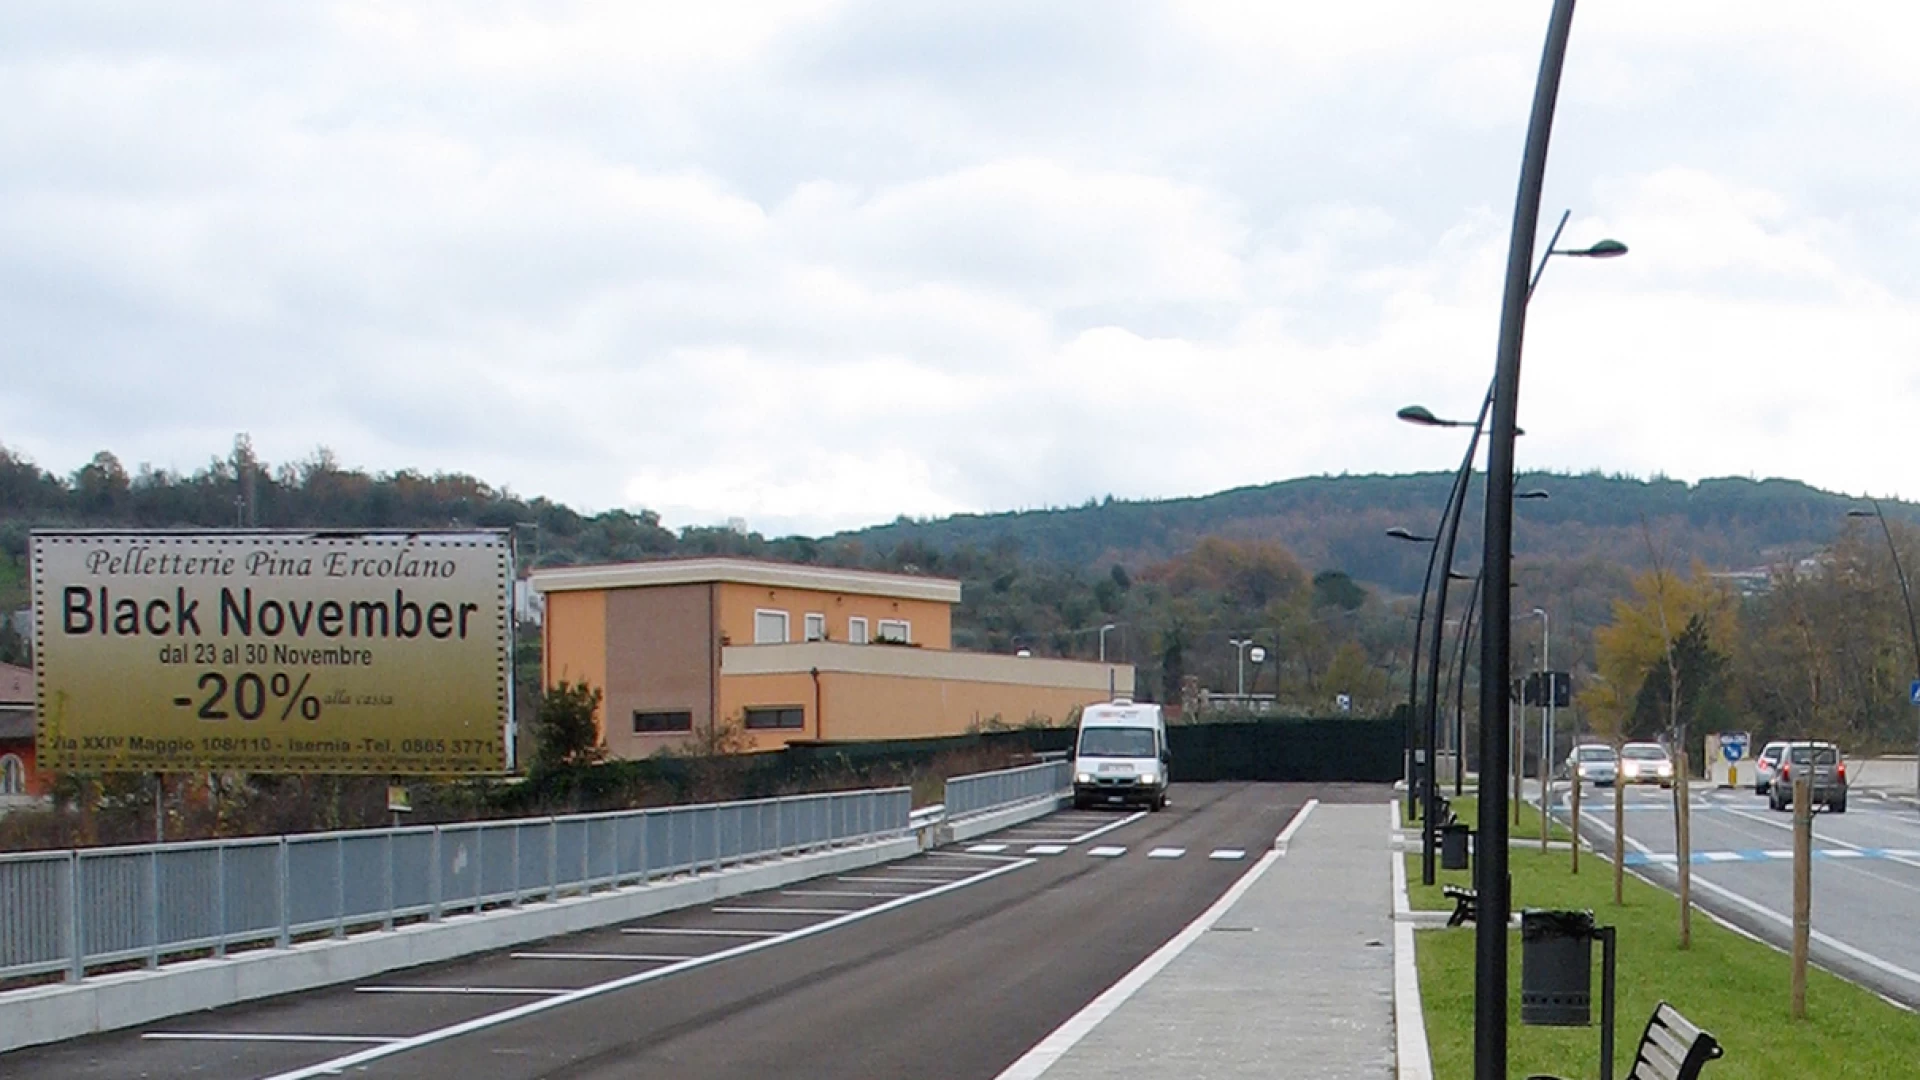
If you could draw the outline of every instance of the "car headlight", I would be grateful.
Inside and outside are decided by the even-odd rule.
[[[1081,772],[1076,775],[1076,782],[1083,784],[1092,783],[1094,778],[1091,773]]]
[[[1141,772],[1139,778],[1140,782],[1151,785],[1157,782],[1157,774],[1151,771]]]
[[[1628,775],[1637,775],[1639,768],[1638,764],[1629,762],[1622,767],[1624,772]]]

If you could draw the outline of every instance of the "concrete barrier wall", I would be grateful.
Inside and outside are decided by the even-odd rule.
[[[91,977],[79,983],[52,985],[0,993],[0,1052],[148,1023],[162,1018],[361,979],[387,972],[445,961],[614,924],[911,856],[930,838],[907,836],[610,891],[400,927],[396,929],[211,959],[174,963],[159,969]]]

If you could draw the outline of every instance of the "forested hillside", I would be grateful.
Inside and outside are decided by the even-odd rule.
[[[1336,694],[1348,694],[1362,711],[1382,710],[1404,697],[1413,611],[1428,549],[1386,537],[1389,526],[1432,531],[1450,478],[1442,474],[1308,478],[1194,498],[1148,502],[1104,501],[1077,508],[893,523],[825,538],[780,537],[709,527],[668,529],[648,510],[582,513],[540,497],[523,497],[465,475],[368,474],[318,452],[303,461],[274,465],[256,460],[244,442],[192,474],[126,469],[108,452],[64,477],[0,448],[0,606],[24,606],[26,536],[31,527],[220,526],[367,528],[513,527],[524,566],[722,554],[947,575],[965,583],[954,636],[962,648],[1094,658],[1104,636],[1109,656],[1137,665],[1140,694],[1171,700],[1189,677],[1210,690],[1271,693],[1300,711],[1324,711]],[[1550,612],[1555,665],[1583,673],[1595,670],[1594,631],[1616,618],[1616,602],[1633,595],[1632,576],[1656,558],[1668,568],[1718,570],[1789,564],[1833,545],[1859,502],[1791,481],[1713,480],[1694,485],[1590,475],[1530,474],[1519,485],[1550,494],[1517,504],[1515,612]],[[1477,569],[1479,513],[1468,516],[1456,565],[1470,574]],[[1516,666],[1530,666],[1538,647],[1536,622],[1516,636]],[[1267,661],[1245,664],[1237,639],[1263,645]],[[1915,507],[1888,503],[1888,516],[1911,522]],[[1456,585],[1449,615],[1458,616],[1470,590]],[[0,653],[17,657],[23,642],[0,640]]]

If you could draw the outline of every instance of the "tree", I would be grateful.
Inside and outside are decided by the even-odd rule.
[[[534,772],[543,772],[568,767],[594,764],[606,758],[606,749],[601,740],[598,717],[603,696],[601,691],[585,682],[572,683],[562,680],[541,694],[536,716]]]
[[[1645,683],[1653,673],[1671,684],[1673,669],[1666,663],[1670,645],[1677,646],[1681,634],[1669,639],[1673,627],[1688,628],[1698,619],[1700,640],[1705,647],[1724,657],[1726,646],[1735,640],[1738,627],[1735,604],[1730,593],[1698,564],[1686,580],[1665,569],[1648,570],[1633,579],[1634,598],[1615,601],[1612,622],[1594,632],[1597,675],[1578,699],[1598,733],[1625,734],[1633,727]],[[1679,660],[1675,665],[1685,678],[1688,663]],[[1659,701],[1672,703],[1671,691],[1663,691]],[[1683,688],[1680,701],[1687,701]]]
[[[1678,735],[1676,728],[1689,734],[1689,743],[1711,729],[1724,729],[1731,716],[1725,677],[1729,658],[1711,644],[1703,616],[1695,613],[1672,642],[1671,665],[1665,655],[1646,676],[1637,695],[1624,735],[1636,739],[1651,739],[1661,735]],[[1677,688],[1678,705],[1673,700]]]

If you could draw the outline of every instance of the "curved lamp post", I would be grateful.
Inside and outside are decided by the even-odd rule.
[[[1916,680],[1920,680],[1920,632],[1917,628],[1909,583],[1887,521],[1877,499],[1868,499],[1872,504],[1873,510],[1851,509],[1846,513],[1853,518],[1871,517],[1877,519],[1885,537],[1894,566],[1908,623],[1910,643],[1912,647],[1915,666]],[[1920,757],[1916,758],[1916,785],[1920,790]],[[1916,745],[1920,748],[1920,733],[1916,734]]]
[[[1455,796],[1461,796],[1463,792],[1465,730],[1464,713],[1464,701],[1466,674],[1480,590],[1480,574],[1476,573],[1472,578],[1473,585],[1469,593],[1468,608],[1460,627],[1458,638],[1458,655],[1450,675],[1450,681],[1454,681],[1453,698],[1456,707],[1453,728],[1453,746],[1461,758],[1461,766],[1455,770]],[[1550,498],[1550,493],[1542,489],[1531,489],[1513,496],[1518,500],[1542,500]],[[1457,681],[1451,679],[1457,674]]]

